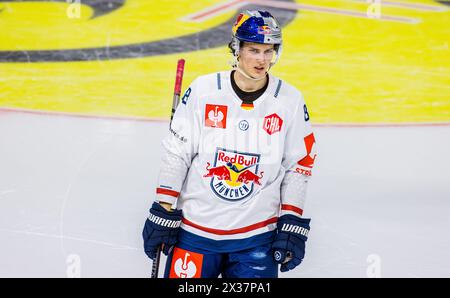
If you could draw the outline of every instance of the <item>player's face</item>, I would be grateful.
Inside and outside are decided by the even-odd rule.
[[[252,43],[244,42],[243,46],[240,50],[239,61],[239,66],[249,75],[254,78],[260,78],[266,75],[266,73],[268,70],[271,62],[275,53],[274,45],[268,44],[264,44]]]

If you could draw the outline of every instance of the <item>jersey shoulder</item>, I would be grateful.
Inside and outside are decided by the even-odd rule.
[[[216,72],[203,75],[200,76],[196,78],[192,84],[194,85],[197,90],[197,94],[200,96],[205,96],[209,95],[213,93],[216,93],[222,89],[224,84],[224,80],[229,72],[223,71],[221,72]]]
[[[302,92],[296,88],[296,87],[282,79],[278,78],[274,76],[270,76],[275,82],[277,86],[275,90],[275,96],[282,102],[288,106],[302,105],[305,104]]]
[[[217,86],[224,85],[220,80],[222,74],[223,78],[222,72],[215,72],[217,73],[212,73],[204,75],[199,76],[193,80],[187,88],[185,92],[182,97],[181,102],[186,105],[189,102],[195,102],[195,105],[200,105],[205,99],[215,95],[219,90]]]

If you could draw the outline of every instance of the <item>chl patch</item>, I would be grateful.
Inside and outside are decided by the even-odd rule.
[[[227,106],[206,104],[205,111],[205,127],[222,128],[226,128],[227,116]]]
[[[189,251],[176,247],[175,248],[173,254],[170,270],[169,278],[200,278],[201,276],[203,260],[203,254],[201,254]]]
[[[283,121],[276,113],[269,115],[264,118],[263,127],[264,130],[270,135],[280,131],[282,127]]]

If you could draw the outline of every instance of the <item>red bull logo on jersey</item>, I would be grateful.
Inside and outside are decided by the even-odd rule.
[[[258,173],[258,167],[260,159],[260,155],[251,153],[241,152],[221,148],[217,148],[214,164],[213,166],[208,162],[206,166],[206,173],[202,176],[205,178],[210,178],[211,180],[210,186],[214,193],[220,198],[229,201],[239,201],[249,196],[253,191],[254,185],[261,185],[261,180],[263,177],[263,172]]]

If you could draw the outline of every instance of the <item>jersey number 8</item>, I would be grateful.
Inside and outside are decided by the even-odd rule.
[[[186,105],[186,104],[191,92],[191,88],[189,87],[186,91],[182,98],[182,103]]]

